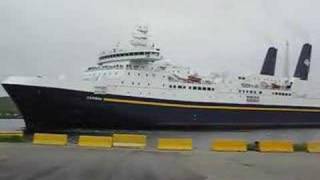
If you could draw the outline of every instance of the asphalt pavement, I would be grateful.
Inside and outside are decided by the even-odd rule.
[[[304,179],[302,180],[316,179],[320,171],[320,154],[309,154],[304,152],[294,153],[261,153],[257,152],[235,153],[223,153],[201,150],[197,149],[191,152],[159,152],[155,150],[111,149],[93,149],[81,148],[74,144],[63,147],[34,145],[30,143],[0,143],[0,180],[54,180],[58,179],[95,180],[120,180],[124,179],[135,180],[207,180],[248,180],[252,179],[267,180],[295,180]]]

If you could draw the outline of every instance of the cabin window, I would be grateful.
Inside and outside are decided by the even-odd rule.
[[[169,85],[169,88],[172,88],[172,85]]]
[[[191,89],[191,86],[187,87],[190,89]]]
[[[198,87],[198,90],[201,90],[201,87]]]
[[[179,85],[178,88],[181,89],[182,87],[183,86]]]
[[[176,88],[176,85],[173,85],[173,88]]]
[[[198,88],[195,86],[193,86],[193,90],[196,90]]]

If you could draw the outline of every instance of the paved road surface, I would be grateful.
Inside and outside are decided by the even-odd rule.
[[[179,152],[163,152],[120,149],[113,149],[109,150],[99,149],[86,149],[80,148],[75,145],[69,145],[65,147],[45,146],[38,146],[27,143],[0,143],[0,179],[20,180],[53,180],[60,179],[93,180],[97,179],[106,180],[181,180],[247,180],[253,179],[266,180],[300,180],[317,179],[320,169],[320,154],[297,153],[287,154],[266,154],[254,152],[242,153],[221,153],[198,150],[191,152],[177,153]]]

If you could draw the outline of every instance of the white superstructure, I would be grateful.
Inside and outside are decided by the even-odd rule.
[[[192,73],[190,68],[171,64],[162,57],[160,50],[154,43],[149,41],[148,28],[145,26],[137,26],[130,42],[130,48],[123,49],[118,46],[110,51],[101,53],[97,65],[89,68],[85,73],[84,80],[89,81],[94,83],[94,90],[96,94],[108,94],[169,100],[173,100],[193,102],[210,102],[240,104],[276,105],[295,106],[319,106],[319,99],[312,98],[308,98],[305,92],[299,92],[297,86],[305,82],[297,78],[288,79],[265,75],[258,75],[229,77],[225,77],[218,74],[212,74],[208,76],[202,76]]]

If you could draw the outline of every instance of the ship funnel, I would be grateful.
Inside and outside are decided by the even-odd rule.
[[[270,47],[267,52],[262,69],[261,70],[260,74],[264,75],[268,75],[273,76],[275,74],[275,70],[277,55],[277,49],[273,47]]]
[[[307,43],[303,45],[298,62],[296,68],[294,75],[295,78],[300,78],[302,80],[308,80],[308,76],[310,67],[311,57],[312,49],[312,45]]]

